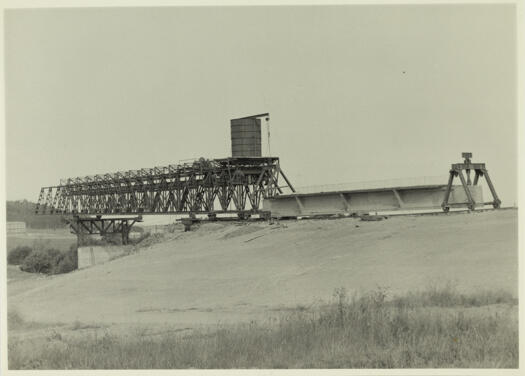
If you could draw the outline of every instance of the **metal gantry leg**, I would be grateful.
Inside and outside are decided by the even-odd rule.
[[[477,185],[478,183],[478,181],[481,174],[482,177],[482,172],[480,170],[476,169],[475,172],[475,176],[474,180],[473,185]]]
[[[450,208],[448,205],[448,203],[452,187],[453,180],[456,173],[454,170],[450,170],[449,173],[449,178],[445,194],[444,200],[441,206],[444,212],[448,212]]]
[[[468,205],[467,206],[470,210],[474,210],[475,206],[475,203],[472,197],[469,187],[465,178],[462,171],[461,170],[457,172],[460,179],[465,192],[467,196],[468,201]]]
[[[493,207],[495,208],[499,208],[501,204],[501,202],[499,198],[496,193],[494,186],[490,178],[487,170],[485,169],[483,169],[483,175],[484,175],[490,190],[493,197]]]

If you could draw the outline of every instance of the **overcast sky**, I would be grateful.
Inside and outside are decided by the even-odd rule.
[[[300,186],[409,177],[443,175],[445,184],[450,163],[459,162],[462,151],[472,151],[474,161],[485,162],[505,206],[517,202],[516,38],[514,5],[401,5],[320,7],[237,7],[7,10],[6,19],[7,199],[37,199],[40,187],[58,184],[61,178],[165,165],[189,158],[217,158],[231,155],[229,119],[264,112],[271,112],[271,149],[292,182]]]

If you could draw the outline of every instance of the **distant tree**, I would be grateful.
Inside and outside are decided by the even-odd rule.
[[[6,201],[6,217],[7,221],[25,222],[27,227],[44,229],[55,228],[53,229],[65,227],[66,223],[62,217],[57,215],[35,215],[36,203],[25,200],[20,200],[18,201]]]

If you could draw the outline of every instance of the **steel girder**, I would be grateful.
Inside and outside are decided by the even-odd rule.
[[[261,199],[274,196],[282,191],[278,184],[279,174],[283,175],[287,187],[295,191],[280,169],[279,158],[273,157],[261,158],[230,158],[210,160],[200,159],[192,163],[136,170],[61,180],[60,185],[42,188],[39,197],[36,209],[36,214],[134,214],[223,213],[256,213],[260,211]]]

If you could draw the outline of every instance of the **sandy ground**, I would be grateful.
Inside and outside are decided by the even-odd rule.
[[[517,295],[518,279],[517,210],[498,211],[430,216],[400,216],[377,222],[364,222],[357,219],[285,221],[272,225],[262,222],[245,224],[223,223],[206,223],[191,233],[176,232],[168,235],[166,241],[143,249],[138,253],[87,269],[67,274],[43,278],[12,278],[8,283],[8,309],[19,313],[26,321],[83,325],[146,324],[153,326],[167,324],[182,328],[263,318],[272,312],[331,298],[334,288],[345,287],[351,292],[387,287],[392,294],[423,288],[433,284],[455,283],[460,290],[503,289]]]

